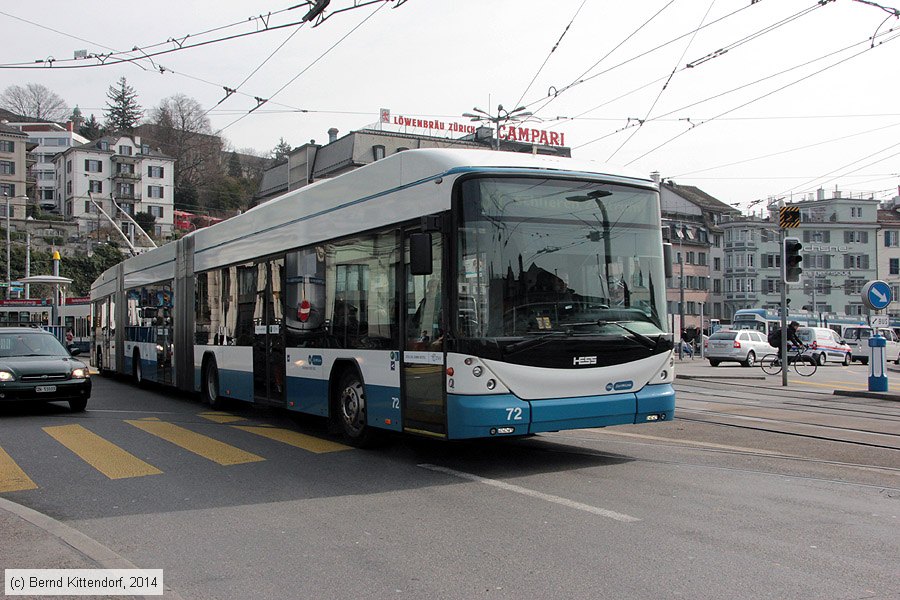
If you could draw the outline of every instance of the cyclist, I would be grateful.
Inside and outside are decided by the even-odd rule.
[[[787,330],[787,340],[789,345],[794,345],[798,347],[805,347],[805,345],[796,333],[800,325],[798,321],[791,321]],[[781,329],[777,326],[769,333],[768,340],[773,347],[777,348],[777,352],[778,358],[775,364],[781,364]]]

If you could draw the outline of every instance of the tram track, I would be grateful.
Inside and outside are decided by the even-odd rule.
[[[886,467],[803,457],[798,456],[716,448],[705,448],[675,443],[671,444],[612,439],[559,434],[565,440],[593,443],[604,442],[650,447],[664,447],[749,457],[781,460],[883,473],[893,476],[900,476],[900,468]],[[799,479],[868,488],[900,493],[900,487],[880,485],[807,475],[778,473],[773,471],[716,465],[707,465],[681,460],[649,458],[630,456],[593,449],[561,449],[543,447],[542,451],[619,459],[626,458],[631,461],[655,464],[672,465],[772,476],[789,479]]]

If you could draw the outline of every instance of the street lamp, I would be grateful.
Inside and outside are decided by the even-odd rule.
[[[10,196],[4,192],[6,211],[6,267],[7,275],[6,279],[7,285],[7,292],[6,297],[8,301],[11,297],[11,252],[10,223]],[[28,201],[28,196],[24,195],[20,195],[18,196],[14,196],[15,199],[23,199]]]
[[[472,108],[478,114],[468,113],[463,113],[462,116],[468,118],[472,121],[480,121],[493,123],[496,128],[496,136],[494,142],[495,150],[500,150],[500,129],[501,123],[506,123],[512,120],[517,120],[529,117],[534,114],[526,111],[526,106],[517,107],[511,111],[506,111],[502,105],[498,105],[497,111],[497,115],[493,116],[486,111],[477,107]]]

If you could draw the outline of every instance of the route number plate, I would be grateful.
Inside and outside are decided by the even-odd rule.
[[[56,392],[57,388],[57,386],[54,385],[50,386],[36,386],[34,390],[38,393],[45,393]]]

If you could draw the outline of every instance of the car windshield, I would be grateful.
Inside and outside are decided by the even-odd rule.
[[[458,332],[461,338],[494,338],[566,333],[570,334],[657,335],[665,333],[665,289],[658,196],[655,191],[608,183],[540,178],[477,178],[463,182],[457,263]]]
[[[0,358],[31,356],[69,357],[69,353],[55,337],[49,333],[33,332],[0,332]]]

